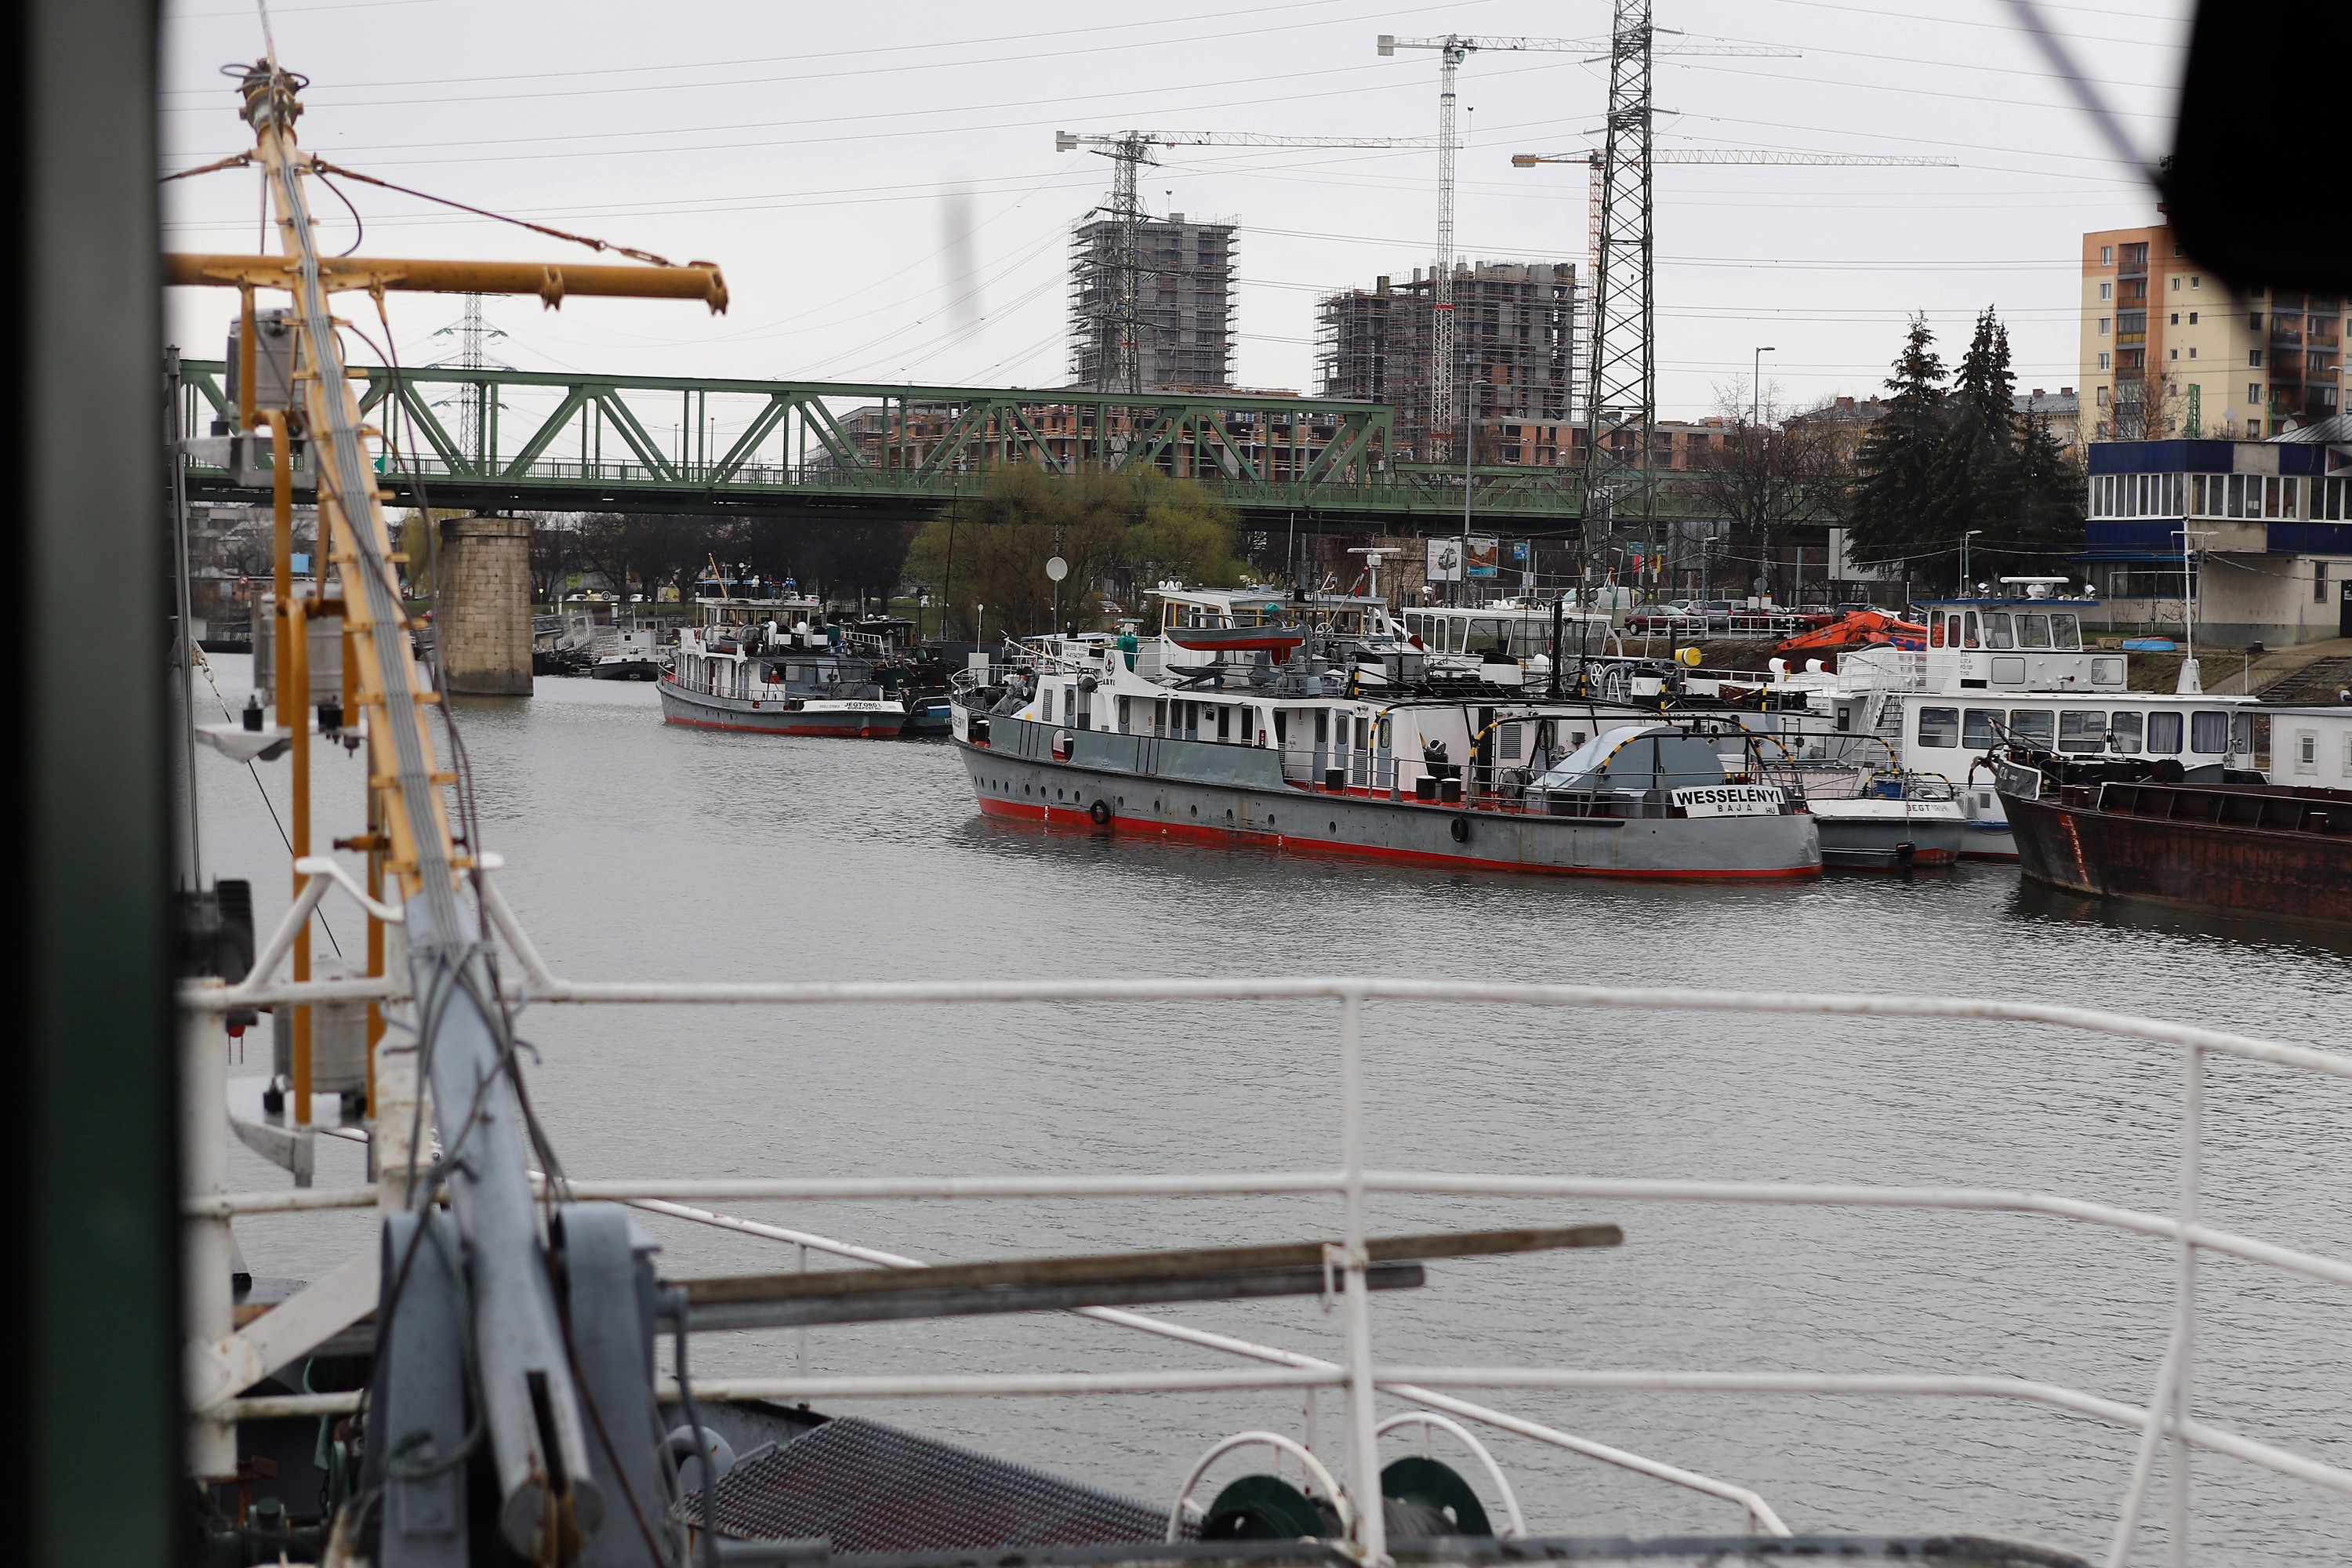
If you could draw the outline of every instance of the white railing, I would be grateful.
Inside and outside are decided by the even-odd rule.
[[[2131,1552],[2158,1445],[2173,1443],[2170,1560],[2189,1562],[2190,1450],[2215,1452],[2349,1497],[2352,1470],[2194,1418],[2199,1256],[2211,1251],[2328,1284],[2352,1287],[2352,1262],[2205,1225],[2200,1161],[2206,1058],[2216,1055],[2352,1080],[2352,1055],[2212,1029],[2062,1005],[1941,997],[1820,994],[1342,977],[1171,980],[802,983],[570,982],[550,970],[499,894],[488,855],[477,881],[484,910],[521,973],[509,984],[515,1000],[554,1004],[840,1005],[1124,1002],[1326,1001],[1337,1008],[1342,1158],[1338,1169],[1094,1176],[760,1177],[564,1181],[565,1198],[609,1201],[886,1268],[921,1268],[920,1261],[817,1234],[730,1215],[700,1205],[719,1202],[965,1201],[1326,1194],[1339,1199],[1341,1242],[1332,1253],[1345,1313],[1345,1354],[1336,1362],[1194,1329],[1159,1316],[1088,1307],[1078,1314],[1263,1363],[1263,1367],[1097,1373],[766,1377],[696,1381],[698,1397],[801,1401],[871,1398],[1108,1395],[1176,1391],[1341,1388],[1349,1428],[1344,1487],[1355,1499],[1378,1496],[1376,1391],[1737,1503],[1759,1530],[1784,1535],[1788,1528],[1755,1491],[1465,1401],[1447,1390],[1640,1391],[2018,1401],[2137,1431],[2140,1439],[2123,1488],[2106,1563],[2119,1568]],[[2176,1205],[2167,1215],[2037,1191],[1378,1170],[1369,1165],[1364,1135],[1362,1016],[1371,1001],[2023,1023],[2087,1032],[2177,1052],[2184,1070]],[[2154,1389],[2144,1406],[2046,1382],[2011,1376],[1396,1365],[1376,1357],[1365,1275],[1368,1203],[1375,1194],[1936,1210],[2033,1215],[2165,1241],[2176,1256],[2171,1321]],[[217,1040],[217,1018],[230,1007],[402,994],[394,979],[285,984],[272,978],[296,929],[331,888],[364,897],[337,868],[304,861],[305,887],[245,983],[193,983],[182,994],[197,1036]],[[236,1215],[375,1205],[382,1194],[375,1187],[230,1194],[216,1186],[188,1196],[187,1219],[206,1230]],[[356,1394],[232,1399],[222,1394],[197,1411],[200,1422],[350,1410]],[[1379,1510],[1351,1510],[1356,1549],[1372,1562],[1386,1554]]]

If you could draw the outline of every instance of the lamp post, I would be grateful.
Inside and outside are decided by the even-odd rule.
[[[1764,447],[1760,423],[1760,357],[1763,353],[1777,352],[1777,346],[1764,345],[1754,348],[1751,365],[1751,437],[1758,441],[1764,458],[1761,489],[1759,505],[1759,537],[1762,572],[1769,586],[1773,577],[1770,556],[1769,497],[1769,447]]]
[[[1960,586],[1962,596],[1967,596],[1971,584],[1969,540],[1985,531],[1981,530],[1964,531],[1961,541],[1960,562]]]

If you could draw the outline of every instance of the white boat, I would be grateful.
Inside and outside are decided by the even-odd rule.
[[[2125,651],[2083,645],[2080,600],[2027,593],[1922,603],[1917,613],[1930,629],[1925,648],[1873,646],[1792,667],[1775,659],[1769,689],[1807,697],[1807,710],[1789,728],[1812,736],[1856,732],[1884,741],[1908,772],[1950,781],[1967,820],[1967,858],[2014,860],[2018,853],[1998,791],[1981,760],[1995,745],[2013,741],[2065,754],[2134,757],[2175,766],[2183,780],[2345,787],[2352,779],[2352,706],[2273,706],[2242,694],[2131,691]]]

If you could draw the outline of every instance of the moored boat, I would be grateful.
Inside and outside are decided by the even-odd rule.
[[[953,732],[985,816],[1271,848],[1483,869],[1696,881],[1813,878],[1822,868],[1820,840],[1801,793],[1767,780],[1756,737],[1732,725],[1715,737],[1633,711],[1527,699],[1509,689],[1362,689],[1354,678],[1266,648],[1249,665],[1204,667],[1179,680],[1147,680],[1107,638],[1055,638],[1022,647],[1033,667],[989,686],[968,674],[958,681]]]
[[[772,734],[887,738],[900,734],[906,720],[906,705],[884,695],[868,661],[839,653],[825,634],[803,620],[785,630],[775,619],[751,620],[747,613],[770,606],[760,601],[703,601],[697,604],[698,625],[684,629],[672,667],[662,675],[659,689],[666,722],[690,727]]]
[[[1992,763],[2026,877],[2060,888],[2102,897],[2148,900],[2244,914],[2352,923],[2352,791],[2238,782],[2189,782],[2179,768],[2126,759],[2084,760],[2021,746],[1997,752]]]

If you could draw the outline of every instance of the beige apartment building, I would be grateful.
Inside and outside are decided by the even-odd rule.
[[[2261,439],[2339,414],[2340,349],[2345,329],[2345,301],[2336,298],[2254,290],[2242,297],[2185,254],[2168,223],[2086,234],[2083,240],[2080,355],[2081,428],[2085,441],[2184,438]]]

